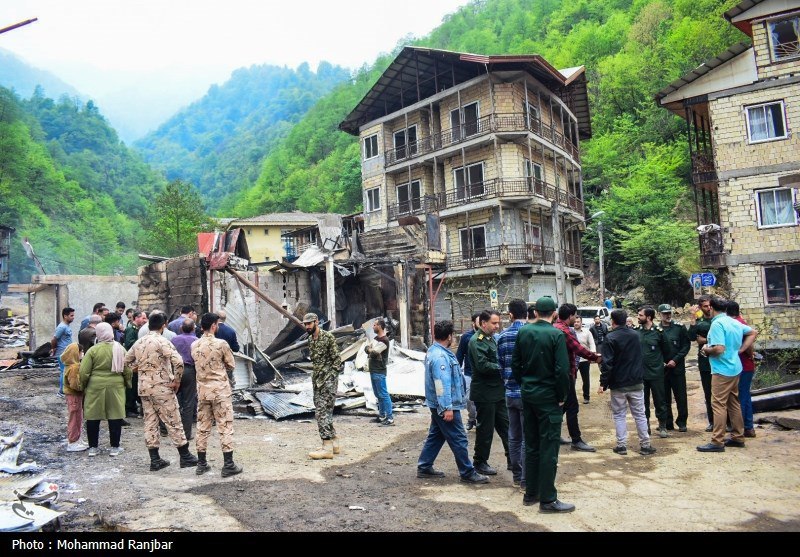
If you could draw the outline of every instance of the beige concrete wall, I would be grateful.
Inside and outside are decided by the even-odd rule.
[[[384,175],[380,174],[363,179],[362,185],[363,189],[363,201],[365,221],[365,225],[366,229],[382,226],[385,227],[387,222],[387,189],[384,182]],[[381,191],[380,195],[381,207],[379,211],[371,212],[366,212],[367,205],[366,202],[366,191],[376,187]]]
[[[478,109],[480,118],[492,113],[492,107],[489,83],[485,81],[461,91],[461,107],[472,103],[478,101],[479,105]],[[440,104],[440,123],[442,131],[451,129],[450,112],[458,108],[459,96],[455,94],[442,100]]]
[[[465,151],[463,159],[460,153],[444,160],[445,189],[449,192],[455,191],[455,186],[454,169],[456,169],[478,163],[483,163],[483,171],[484,181],[499,177],[497,162],[494,151],[494,147],[490,144],[481,148]]]
[[[367,128],[360,132],[360,149],[362,164],[362,178],[366,179],[374,176],[383,174],[384,168],[385,154],[387,142],[387,135],[384,131],[382,124],[376,124]],[[364,161],[364,139],[377,133],[378,135],[378,156]],[[388,136],[388,142],[391,142],[391,136]]]
[[[493,209],[483,209],[465,214],[459,215],[446,221],[446,242],[444,246],[445,252],[454,254],[459,253],[460,245],[459,230],[468,226],[472,227],[486,225],[486,232],[487,246],[491,243],[491,239],[494,235],[494,229],[489,224],[493,213]]]
[[[398,204],[397,191],[397,186],[403,184],[419,180],[421,183],[421,195],[433,195],[433,177],[432,170],[428,167],[418,167],[411,169],[410,178],[408,172],[386,175],[387,187],[387,194],[390,204]]]
[[[796,131],[800,125],[800,83],[718,99],[711,102],[709,108],[713,131],[712,135],[717,171],[722,172],[765,166],[800,160],[800,135]],[[746,106],[769,102],[784,100],[786,127],[790,134],[788,138],[752,144],[748,143]]]
[[[756,56],[756,62],[758,74],[758,79],[761,80],[797,74],[800,61],[796,58],[789,60],[774,62],[771,53],[771,48],[768,35],[768,26],[766,21],[753,24],[753,45]]]

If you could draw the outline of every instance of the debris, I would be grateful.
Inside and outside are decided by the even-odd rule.
[[[28,502],[18,501],[16,502],[6,502],[0,503],[0,531],[11,532],[27,532],[36,531],[58,518],[65,513],[56,511]]]
[[[800,419],[785,417],[780,416],[776,420],[776,424],[785,429],[790,430],[796,430],[800,429]]]
[[[754,390],[751,391],[751,395],[756,396],[764,394],[773,393],[788,390],[796,389],[800,389],[800,380],[798,381],[793,381]]]
[[[348,474],[340,472],[338,472],[337,471],[336,476],[344,478],[352,478],[353,476],[352,474]]]
[[[47,506],[57,502],[59,498],[59,487],[57,484],[44,480],[24,491],[14,490],[15,496],[21,501],[26,502],[30,502],[37,505],[43,505]]]
[[[776,392],[772,392],[765,394],[760,394],[752,396],[753,412],[758,413],[796,408],[800,408],[800,388],[796,388],[791,390],[783,390]]]
[[[255,394],[256,397],[260,402],[266,414],[275,419],[278,420],[293,416],[312,413],[314,409],[310,409],[290,403],[291,399],[295,398],[296,394],[292,392],[260,392]]]
[[[14,348],[27,346],[29,341],[29,325],[26,317],[12,317],[0,319],[0,348]]]
[[[350,505],[349,508],[349,510],[357,510],[364,511],[367,510],[363,507],[362,506]]]
[[[34,462],[25,463],[18,465],[17,463],[23,440],[23,432],[18,432],[10,437],[0,438],[0,471],[12,474],[23,472],[33,472],[39,470],[39,466]]]

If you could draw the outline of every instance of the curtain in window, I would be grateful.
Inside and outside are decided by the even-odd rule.
[[[748,111],[750,124],[751,140],[756,141],[768,139],[776,136],[773,119],[768,117],[766,107],[762,107],[753,108]]]
[[[776,218],[777,224],[795,224],[794,211],[792,204],[792,189],[786,189],[784,190],[777,190],[774,192],[775,196],[775,202]]]

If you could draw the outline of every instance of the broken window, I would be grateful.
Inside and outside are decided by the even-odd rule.
[[[800,304],[800,264],[793,264],[770,267],[765,267],[764,271],[766,291],[766,304]]]
[[[372,212],[379,211],[381,207],[380,202],[380,188],[376,187],[365,191],[366,201],[365,205],[367,213]]]
[[[466,167],[466,174],[465,167],[454,169],[454,180],[456,188],[456,198],[460,200],[469,198],[475,196],[480,196],[484,194],[484,186],[483,163],[477,163]]]
[[[398,214],[407,214],[421,209],[421,183],[418,179],[410,183],[402,184],[397,186]]]
[[[772,51],[772,57],[774,61],[782,61],[800,56],[800,14],[788,18],[772,21],[768,23],[769,33]]]
[[[748,138],[751,143],[787,138],[784,116],[784,105],[782,100],[777,102],[768,103],[746,107],[747,119]]]
[[[797,224],[797,218],[793,206],[793,190],[789,188],[764,190],[757,192],[758,216],[758,221],[759,227],[766,227],[792,225]]]
[[[453,141],[458,141],[462,139],[478,133],[479,107],[479,103],[475,102],[464,106],[460,110],[456,109],[451,111],[450,115]]]
[[[374,134],[369,136],[364,139],[364,161],[378,156],[378,134]]]
[[[394,146],[396,155],[396,159],[402,159],[408,156],[416,155],[417,151],[417,126],[414,125],[394,133]]]
[[[475,227],[460,229],[460,243],[462,258],[467,259],[486,258],[486,241],[485,226],[477,226]]]

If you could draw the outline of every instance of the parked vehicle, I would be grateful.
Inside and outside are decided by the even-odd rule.
[[[583,319],[586,326],[591,326],[593,323],[594,317],[599,315],[602,321],[608,325],[611,323],[610,316],[610,310],[604,306],[586,306],[577,308],[578,316]]]

